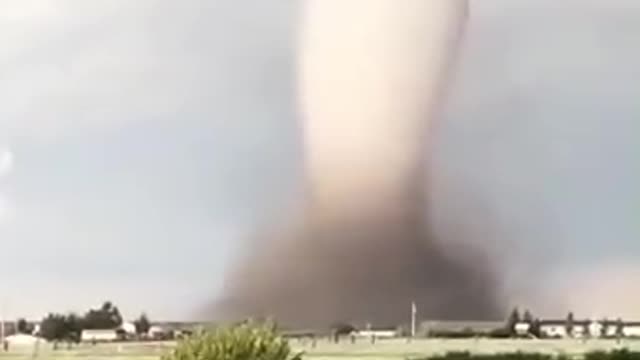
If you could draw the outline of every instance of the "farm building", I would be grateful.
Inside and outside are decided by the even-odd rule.
[[[111,342],[115,341],[119,339],[118,330],[112,329],[92,329],[88,330],[82,330],[81,341],[86,342]]]
[[[477,334],[489,334],[492,332],[505,327],[504,322],[488,321],[427,321],[420,324],[420,327],[418,333],[421,336],[426,336],[435,337],[448,334],[457,333],[465,333],[465,332]]]

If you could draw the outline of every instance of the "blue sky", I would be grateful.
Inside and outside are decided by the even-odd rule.
[[[0,224],[0,264],[4,275],[0,289],[8,316],[38,317],[50,310],[83,310],[109,297],[131,316],[145,309],[154,318],[189,319],[216,294],[226,268],[248,234],[280,214],[297,189],[300,153],[296,136],[292,63],[298,0],[121,1],[99,0],[90,2],[17,0],[0,3],[0,147],[10,147],[15,155],[14,171],[0,182],[0,195],[9,210]],[[634,0],[565,0],[472,0],[472,17],[457,79],[434,146],[435,199],[434,217],[472,223],[477,241],[487,241],[508,268],[514,298],[525,297],[545,311],[564,311],[563,305],[592,313],[619,312],[640,315],[631,304],[584,296],[606,285],[609,292],[640,291],[637,281],[640,244],[637,240],[640,169],[638,135],[640,55],[640,3]]]

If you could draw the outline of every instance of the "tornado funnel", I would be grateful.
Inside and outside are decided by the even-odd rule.
[[[468,5],[465,0],[308,0],[304,2],[298,52],[298,97],[304,144],[307,193],[301,216],[295,214],[279,236],[265,235],[230,272],[224,298],[215,310],[222,317],[270,316],[290,326],[325,326],[337,321],[394,325],[406,322],[410,304],[415,301],[422,317],[442,319],[487,319],[499,316],[496,286],[488,260],[476,249],[448,246],[448,239],[436,239],[427,225],[425,190],[431,126],[439,111],[467,17]]]

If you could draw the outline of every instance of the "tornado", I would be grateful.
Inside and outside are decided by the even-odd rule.
[[[278,230],[258,235],[246,255],[235,263],[227,277],[222,297],[213,311],[218,318],[271,317],[291,327],[325,327],[336,322],[367,323],[385,326],[402,324],[408,321],[410,304],[415,301],[421,318],[448,320],[482,320],[502,317],[498,286],[490,261],[480,249],[456,245],[445,234],[434,234],[428,222],[429,155],[434,124],[443,104],[468,15],[468,2],[464,0],[307,0],[303,2],[297,56],[297,95],[301,135],[304,143],[305,197]]]

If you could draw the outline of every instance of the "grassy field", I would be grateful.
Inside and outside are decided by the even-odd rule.
[[[462,340],[424,339],[409,343],[405,340],[388,340],[379,342],[374,345],[362,340],[355,344],[331,344],[327,342],[319,343],[315,349],[308,345],[299,345],[294,342],[295,347],[306,352],[306,358],[317,360],[340,359],[356,359],[360,358],[372,360],[390,360],[412,358],[440,354],[453,351],[468,351],[474,353],[495,353],[520,351],[570,355],[578,357],[586,352],[597,350],[610,350],[623,347],[640,351],[640,341],[624,341],[619,344],[614,340],[592,340],[585,342],[578,340],[512,340],[466,339]]]
[[[492,353],[522,351],[527,352],[561,353],[578,357],[586,352],[596,350],[609,350],[623,347],[640,352],[640,341],[625,340],[619,344],[614,340],[590,340],[585,342],[578,340],[490,340],[486,339],[472,340],[417,340],[410,343],[401,339],[379,341],[373,345],[367,340],[361,339],[354,344],[348,343],[333,344],[327,341],[318,341],[315,348],[308,342],[293,340],[292,345],[296,350],[305,352],[304,359],[317,360],[348,360],[352,359],[385,360],[405,359],[445,353],[451,351],[468,351],[476,353]],[[0,360],[39,359],[66,360],[80,359],[95,360],[156,360],[165,352],[172,348],[173,343],[129,343],[125,344],[115,344],[83,345],[70,350],[62,349],[54,351],[50,344],[41,344],[37,352],[31,347],[12,348],[8,353],[0,352]]]

